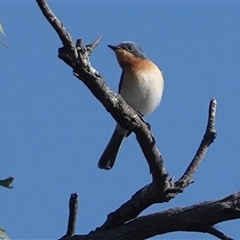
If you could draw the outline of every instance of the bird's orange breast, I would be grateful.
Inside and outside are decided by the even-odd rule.
[[[151,61],[147,59],[138,58],[136,57],[131,53],[123,49],[119,49],[115,51],[117,59],[121,68],[124,69],[124,72],[127,73],[131,75],[135,75],[136,76],[142,72],[150,71],[154,74],[159,75],[160,73],[160,71],[158,67]]]

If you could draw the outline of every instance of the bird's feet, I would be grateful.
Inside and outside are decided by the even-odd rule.
[[[150,123],[146,122],[144,118],[143,119],[143,115],[139,112],[137,112],[139,117],[140,117],[143,122],[147,125],[149,130],[151,131],[151,127]]]
[[[139,117],[140,117],[142,121],[146,124],[151,134],[153,142],[153,145],[155,145],[156,141],[151,131],[151,127],[150,123],[146,122],[143,117],[143,115],[139,112],[137,112]]]

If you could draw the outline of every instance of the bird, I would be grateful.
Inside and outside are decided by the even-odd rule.
[[[139,113],[142,117],[151,113],[158,107],[161,101],[164,88],[164,78],[162,70],[144,54],[142,48],[137,43],[130,41],[125,41],[115,45],[108,45],[109,48],[113,50],[116,56],[118,63],[122,70],[118,89],[118,93],[122,96],[126,103]],[[114,164],[123,141],[128,134],[128,130],[123,128],[117,123],[115,129],[107,145],[98,162],[98,167],[101,169],[110,170]]]

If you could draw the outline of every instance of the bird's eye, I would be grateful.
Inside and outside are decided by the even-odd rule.
[[[128,46],[128,50],[131,51],[135,50],[134,49],[132,46]]]

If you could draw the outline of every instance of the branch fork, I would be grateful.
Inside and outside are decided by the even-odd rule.
[[[230,198],[196,205],[185,208],[172,209],[159,213],[141,217],[137,217],[141,212],[153,204],[167,202],[174,198],[193,182],[193,177],[201,163],[209,147],[213,142],[217,135],[215,127],[217,100],[214,98],[211,99],[209,106],[207,126],[201,142],[194,156],[181,178],[174,182],[174,177],[169,179],[168,174],[164,166],[162,155],[157,148],[155,140],[146,122],[124,101],[120,95],[110,90],[102,76],[91,64],[89,59],[91,54],[102,38],[102,36],[84,47],[82,39],[77,40],[75,45],[72,38],[63,25],[50,9],[44,0],[36,0],[45,17],[56,31],[64,46],[59,49],[59,57],[73,69],[74,76],[81,80],[112,116],[121,126],[134,132],[138,142],[148,163],[150,171],[152,175],[152,182],[148,184],[138,191],[126,202],[116,210],[108,215],[104,224],[88,235],[72,236],[72,228],[68,229],[68,234],[63,238],[75,239],[141,239],[153,236],[153,233],[147,235],[149,230],[145,228],[146,224],[151,229],[151,224],[158,224],[155,235],[173,231],[190,231],[207,232],[221,239],[231,239],[212,226],[218,222],[226,220],[230,218],[240,218],[240,193],[228,197]],[[218,205],[219,214],[225,206],[228,199],[230,208],[234,212],[234,216],[217,218],[212,222],[207,220],[215,218],[209,210],[211,210]],[[185,212],[193,211],[193,217],[186,218]],[[203,213],[202,219],[196,218],[194,213]],[[133,230],[137,228],[139,232],[144,228],[146,230],[139,235]],[[206,208],[209,215],[206,219],[206,213]],[[184,221],[181,219],[185,216]],[[235,200],[236,204],[232,204]],[[117,227],[118,231],[114,231]]]

